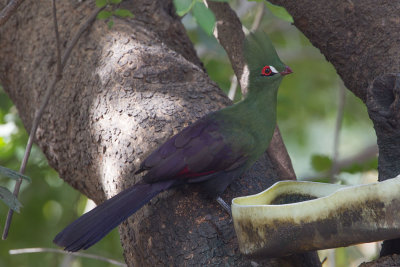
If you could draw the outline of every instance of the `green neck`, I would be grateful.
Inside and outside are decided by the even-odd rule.
[[[273,133],[275,127],[276,121],[277,93],[282,78],[281,76],[272,79],[267,83],[264,81],[258,81],[250,83],[248,94],[244,100],[232,106],[230,106],[218,112],[218,117],[222,118],[227,123],[234,123],[238,127],[251,133],[255,137],[257,142],[268,143]]]
[[[246,120],[251,124],[250,127],[257,131],[265,131],[270,132],[271,124],[273,124],[274,129],[276,121],[277,93],[280,84],[283,79],[279,77],[267,84],[259,82],[250,84],[249,88],[249,92],[245,100],[238,104],[239,114]]]
[[[222,131],[227,130],[226,136],[230,136],[233,138],[233,142],[247,142],[248,140],[242,140],[241,138],[248,138],[249,133],[252,137],[246,148],[246,149],[251,157],[248,161],[250,165],[261,156],[262,153],[266,150],[274,132],[276,121],[277,93],[282,77],[277,77],[274,79],[267,82],[252,83],[249,88],[249,92],[245,100],[221,110],[213,115],[215,120],[220,120],[222,125],[231,125],[231,127],[223,127],[219,130]],[[242,130],[245,134],[241,135]]]
[[[277,78],[267,83],[253,83],[249,88],[249,92],[245,100],[227,108],[218,113],[225,123],[232,123],[239,129],[241,129],[252,135],[254,143],[251,145],[252,157],[256,160],[266,149],[272,137],[275,128],[276,122],[277,92],[282,78],[277,76]]]

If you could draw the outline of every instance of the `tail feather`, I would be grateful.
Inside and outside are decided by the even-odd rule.
[[[65,248],[65,250],[74,252],[83,249],[87,249],[101,239],[113,229],[143,206],[159,193],[167,189],[172,186],[173,182],[168,181],[166,182],[151,184],[139,184],[127,189],[106,201],[101,204],[92,210],[86,213],[70,224],[56,236],[53,242],[58,245]]]

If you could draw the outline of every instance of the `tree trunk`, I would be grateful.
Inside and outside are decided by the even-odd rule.
[[[130,10],[136,15],[134,19],[114,19],[115,25],[110,30],[104,21],[97,21],[81,39],[74,50],[41,121],[36,136],[36,142],[44,152],[50,164],[66,182],[98,203],[141,180],[133,175],[141,160],[160,144],[191,122],[210,112],[231,103],[205,72],[179,19],[175,14],[171,1],[125,1],[121,6]],[[201,196],[195,189],[189,187],[162,194],[121,225],[120,230],[126,263],[130,266],[185,265],[213,265],[250,266],[251,262],[240,254],[230,218],[212,201]],[[15,15],[0,30],[0,82],[17,107],[26,129],[30,129],[34,113],[38,108],[56,65],[56,51],[51,9],[48,1],[29,1],[22,4]],[[237,179],[222,197],[229,200],[233,197],[259,192],[278,180],[276,169],[266,154],[242,179]],[[78,28],[94,8],[94,1],[63,1],[58,3],[58,17],[63,50]],[[298,257],[269,260],[257,263],[267,266],[303,265],[304,258]],[[1,1],[0,8],[4,7],[6,1]]]
[[[270,0],[274,3],[283,6],[293,17],[294,23],[325,56],[334,66],[349,90],[365,102],[376,132],[379,149],[378,169],[380,181],[396,177],[400,172],[400,53],[400,2],[387,0],[377,2],[370,0],[336,1],[324,0],[320,1],[304,0],[294,1]],[[384,241],[381,256],[393,254],[400,254],[400,239]]]

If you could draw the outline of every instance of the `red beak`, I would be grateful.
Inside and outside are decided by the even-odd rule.
[[[286,66],[284,71],[280,72],[281,75],[284,76],[292,73],[293,72],[289,66]]]

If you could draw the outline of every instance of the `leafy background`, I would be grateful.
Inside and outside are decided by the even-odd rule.
[[[285,78],[280,89],[278,99],[278,122],[294,166],[298,178],[347,184],[369,183],[377,180],[377,162],[376,155],[361,163],[352,164],[332,178],[327,175],[332,165],[336,119],[338,112],[339,93],[342,83],[335,70],[320,53],[291,23],[292,19],[285,10],[266,2],[241,1],[237,0],[230,3],[247,29],[251,28],[257,12],[264,9],[265,13],[259,27],[269,34],[275,45],[282,60],[293,69],[294,73]],[[10,255],[8,250],[21,248],[40,247],[56,248],[52,243],[53,237],[66,225],[93,205],[86,198],[62,181],[54,170],[49,167],[45,158],[39,149],[34,146],[27,168],[26,174],[33,179],[31,184],[24,182],[20,194],[20,200],[23,205],[20,214],[15,214],[9,237],[6,241],[0,241],[0,266],[111,266],[111,264],[98,261],[51,253]],[[233,71],[224,51],[212,35],[212,14],[200,0],[174,0],[190,37],[211,78],[228,94],[232,83]],[[376,138],[364,104],[350,92],[346,90],[345,95],[344,113],[339,134],[340,138],[337,149],[339,159],[351,157],[376,144]],[[15,170],[19,169],[27,140],[27,134],[11,101],[0,87],[0,165]],[[323,266],[355,266],[376,256],[379,244],[374,243],[319,252],[321,259],[328,258]],[[87,252],[123,261],[122,251],[117,230],[115,230]],[[4,204],[0,202],[0,230],[2,230],[8,209]],[[12,191],[15,181],[0,177],[0,185]],[[235,102],[241,99],[240,89],[236,89]],[[110,26],[110,18],[101,18]]]

